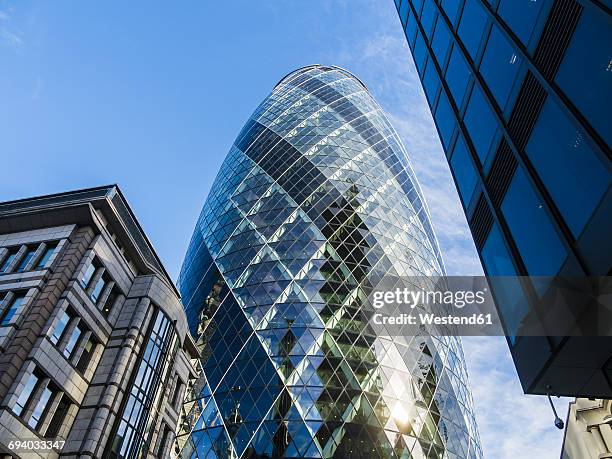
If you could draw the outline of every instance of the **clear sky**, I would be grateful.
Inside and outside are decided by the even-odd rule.
[[[482,272],[436,132],[391,0],[272,0],[155,2],[151,1],[109,2],[0,0],[0,201],[113,183],[119,184],[171,275],[176,279],[197,216],[216,173],[233,140],[253,110],[283,76],[298,67],[314,63],[331,64],[346,68],[361,78],[386,111],[407,148],[427,200],[449,274],[478,274]],[[553,426],[553,416],[545,398],[523,395],[503,338],[471,338],[464,341],[479,427],[487,459],[558,458],[563,434]],[[567,401],[557,401],[561,417],[566,417]]]

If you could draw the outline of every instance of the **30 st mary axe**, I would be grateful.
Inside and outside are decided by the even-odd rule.
[[[182,457],[364,457],[478,458],[482,456],[460,339],[453,337],[385,337],[376,334],[367,324],[371,310],[364,306],[365,292],[386,275],[408,276],[444,274],[444,267],[421,192],[398,136],[362,81],[341,68],[316,65],[297,70],[283,78],[248,120],[223,163],[201,213],[178,280],[190,325],[201,353],[202,376],[185,399],[185,419],[177,440]]]

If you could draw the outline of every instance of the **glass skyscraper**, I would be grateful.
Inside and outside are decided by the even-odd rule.
[[[183,458],[239,457],[246,458],[295,457],[372,458],[376,457],[477,458],[482,456],[460,339],[453,337],[391,338],[375,334],[368,322],[373,310],[367,305],[367,293],[385,276],[443,275],[444,269],[423,197],[398,136],[362,82],[340,68],[316,65],[300,69],[283,78],[248,120],[228,154],[206,200],[182,267],[179,284],[190,325],[201,353],[202,376],[187,395],[176,447]]]
[[[443,145],[485,272],[490,276],[607,276],[612,264],[612,200],[610,191],[612,128],[609,112],[612,101],[612,21],[610,0],[395,0],[397,11]],[[538,306],[538,289],[526,281],[513,290],[492,285],[517,370],[526,393],[612,397],[612,338],[520,337],[520,328],[525,319],[540,321],[567,313],[561,306],[555,312]]]

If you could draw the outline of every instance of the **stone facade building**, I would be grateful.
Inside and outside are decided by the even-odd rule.
[[[607,459],[612,459],[612,400],[578,398],[573,402],[569,406],[566,428],[562,451],[561,459],[580,459],[584,458]]]
[[[191,360],[197,356],[177,291],[117,186],[104,187],[0,203],[0,455],[25,458],[87,457],[100,458],[169,457],[184,391],[194,371]]]

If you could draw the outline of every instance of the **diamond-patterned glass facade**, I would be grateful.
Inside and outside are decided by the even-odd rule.
[[[375,334],[368,322],[372,313],[366,297],[384,276],[424,276],[445,274],[424,201],[401,142],[383,112],[360,81],[342,68],[316,66],[299,69],[284,78],[251,116],[229,152],[207,198],[184,261],[179,284],[191,328],[201,353],[202,376],[187,392],[176,446],[182,458],[234,458],[306,457],[370,458],[375,457],[430,458],[482,458],[460,340],[455,337],[388,337]]]

